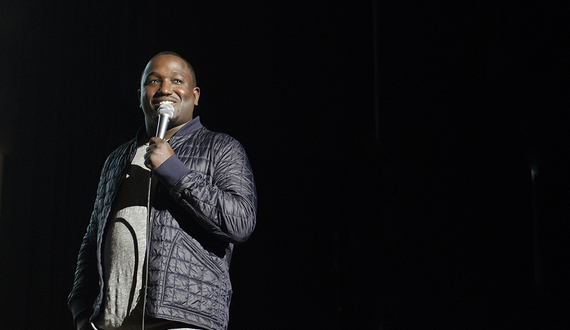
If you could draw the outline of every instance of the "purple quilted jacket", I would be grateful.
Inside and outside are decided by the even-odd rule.
[[[239,142],[226,134],[209,131],[195,118],[172,137],[169,142],[177,157],[171,157],[154,172],[160,179],[153,199],[151,243],[149,258],[149,279],[147,309],[150,316],[189,324],[207,329],[221,330],[227,328],[232,290],[229,274],[230,262],[234,244],[244,242],[253,232],[256,221],[257,198],[253,176],[247,156]],[[67,303],[74,317],[84,311],[92,312],[92,319],[98,315],[101,307],[103,287],[101,259],[102,245],[107,218],[122,179],[136,151],[137,140],[145,130],[141,129],[137,137],[114,151],[105,162],[101,175],[93,212],[79,252],[74,284]]]

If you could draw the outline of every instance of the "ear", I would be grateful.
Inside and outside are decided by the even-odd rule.
[[[199,87],[195,87],[193,90],[194,97],[195,101],[194,99],[194,105],[197,106],[198,106],[198,102],[200,95],[200,89]]]

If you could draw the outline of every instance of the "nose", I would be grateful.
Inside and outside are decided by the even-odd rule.
[[[164,80],[161,85],[160,88],[160,92],[164,94],[172,94],[171,84],[169,80]]]

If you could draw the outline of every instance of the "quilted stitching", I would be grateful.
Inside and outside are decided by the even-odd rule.
[[[149,260],[149,315],[176,321],[189,322],[213,329],[223,329],[227,328],[232,290],[229,275],[229,266],[234,243],[243,242],[250,236],[255,226],[255,216],[257,200],[253,176],[245,151],[236,140],[225,134],[212,132],[203,127],[190,135],[173,137],[170,142],[178,157],[192,171],[168,191],[173,200],[158,200],[153,211],[153,227]],[[81,274],[94,272],[96,263],[101,274],[100,264],[89,259],[93,254],[95,240],[101,245],[106,218],[126,168],[132,159],[136,144],[134,140],[118,148],[108,157],[103,169],[91,221],[80,252],[74,288],[70,296],[70,301],[76,296],[80,296],[90,282]],[[99,311],[100,301],[95,307],[95,314]]]

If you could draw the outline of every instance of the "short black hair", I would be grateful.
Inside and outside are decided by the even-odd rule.
[[[162,51],[152,57],[149,61],[149,62],[153,60],[155,58],[162,55],[170,55],[175,56],[183,60],[187,65],[192,75],[193,83],[193,87],[197,87],[197,83],[196,76],[193,66],[183,57],[177,53],[172,51]],[[143,73],[144,75],[144,71],[143,69]]]

